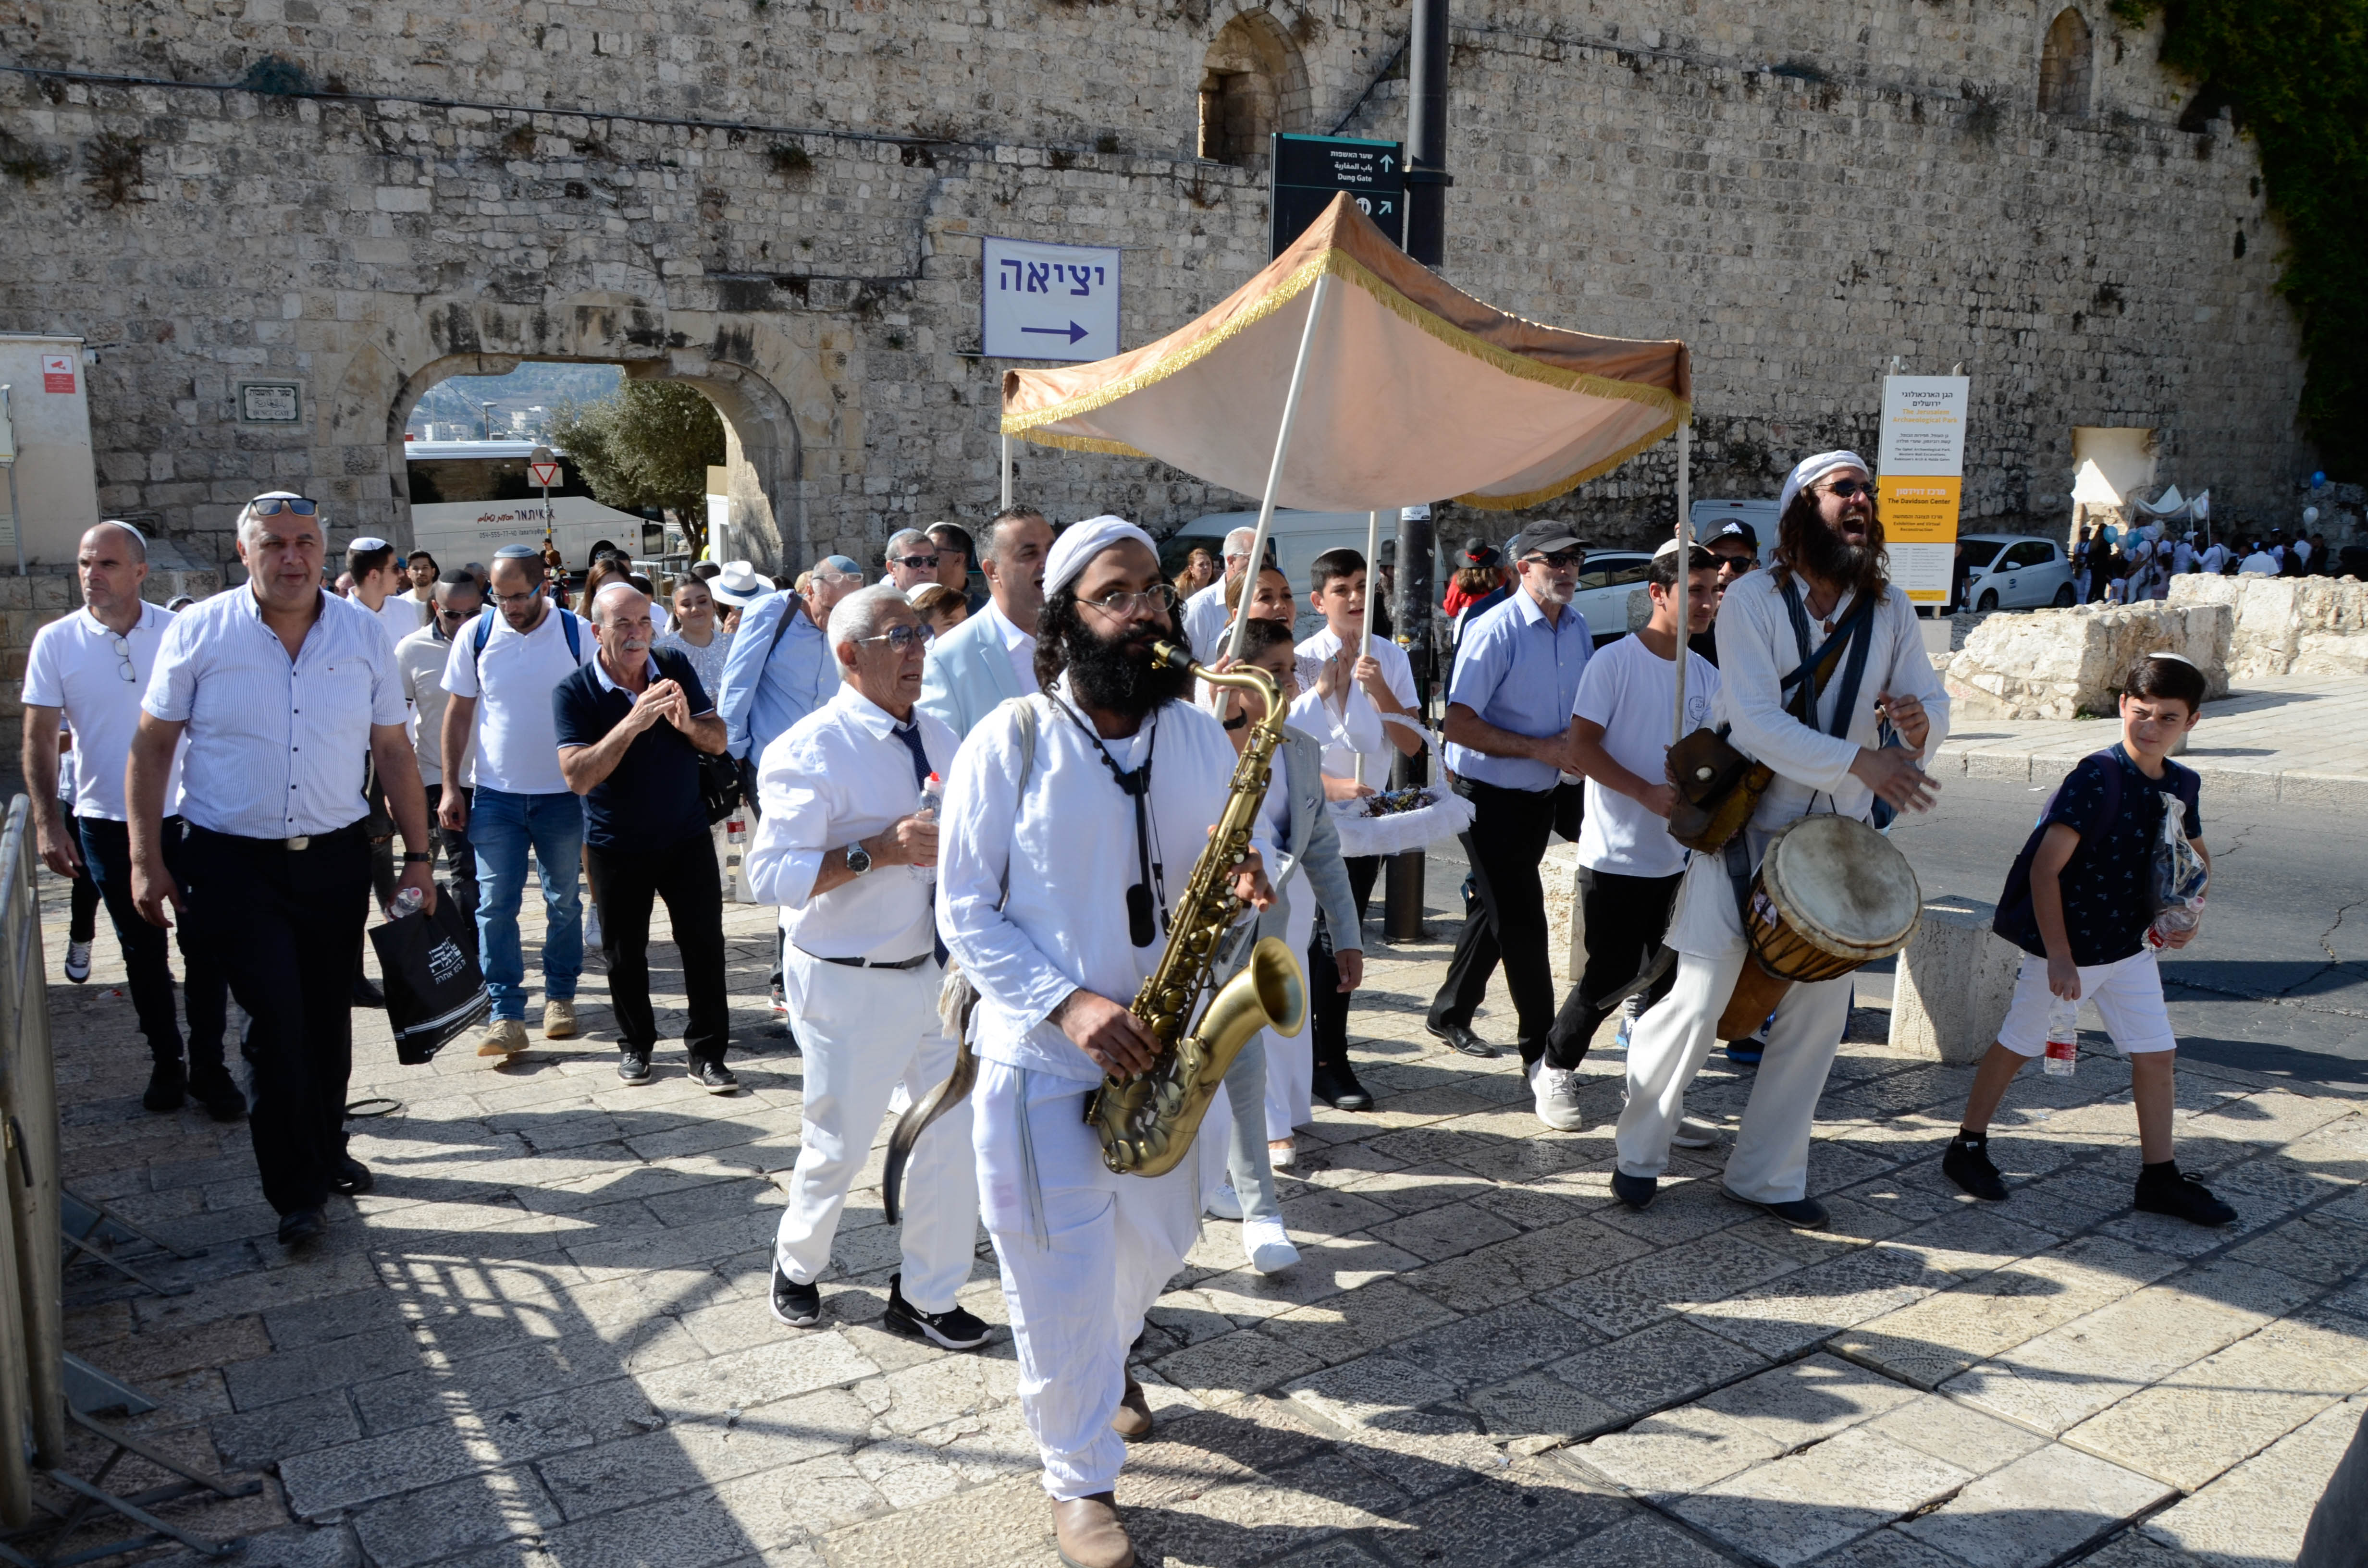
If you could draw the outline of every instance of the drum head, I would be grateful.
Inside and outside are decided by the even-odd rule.
[[[1836,955],[1867,961],[1895,953],[1906,945],[1920,918],[1920,888],[1906,856],[1873,827],[1853,819],[1828,814],[1806,816],[1787,827],[1772,840],[1762,863],[1761,881],[1788,924],[1813,945]]]

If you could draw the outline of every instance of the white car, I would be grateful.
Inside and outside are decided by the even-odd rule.
[[[1629,603],[1631,596],[1645,584],[1653,557],[1648,551],[1612,549],[1588,551],[1572,605],[1584,615],[1597,647],[1629,633]]]
[[[2067,608],[2074,604],[2073,566],[2061,545],[2050,539],[2000,534],[1962,536],[1967,574],[1962,608],[1979,611],[2044,607]]]

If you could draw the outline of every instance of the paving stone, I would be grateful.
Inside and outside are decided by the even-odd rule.
[[[730,1422],[682,1422],[666,1428],[544,1460],[538,1467],[548,1494],[569,1518],[577,1518],[679,1492],[694,1490],[741,1475],[830,1453],[845,1453],[867,1438],[872,1415],[844,1391],[832,1390],[782,1402]]]
[[[1218,1310],[1239,1319],[1256,1320],[1323,1300],[1423,1267],[1421,1259],[1371,1236],[1354,1235],[1301,1245],[1301,1262],[1278,1275],[1260,1275],[1244,1266],[1197,1281],[1198,1288]],[[1226,1261],[1238,1265],[1240,1255],[1235,1249]]]
[[[2301,1317],[2283,1320],[2179,1370],[2173,1377],[2143,1389],[2064,1435],[2066,1442],[2192,1493],[2347,1395],[2368,1387],[2368,1331],[2340,1317]]]
[[[209,1430],[225,1464],[234,1470],[262,1470],[290,1455],[313,1451],[358,1440],[364,1433],[346,1390],[335,1389],[306,1398],[272,1405],[250,1415],[220,1416],[209,1424]]]
[[[1905,1534],[1896,1525],[1869,1534],[1816,1560],[1816,1568],[1964,1568],[1961,1564]]]
[[[1336,1537],[1273,1560],[1274,1568],[1391,1568],[1374,1548],[1356,1537]]]
[[[1972,1483],[1943,1506],[1901,1527],[1907,1533],[1974,1568],[2037,1568],[2067,1556],[2160,1503],[2172,1490],[2159,1483],[2059,1445],[2051,1445]]]
[[[1661,1324],[1548,1365],[1543,1372],[1627,1419],[1671,1406],[1761,1369],[1767,1361],[1754,1353],[1681,1320]]]
[[[1375,1413],[1340,1445],[1340,1451],[1416,1498],[1440,1495],[1467,1484],[1474,1474],[1495,1477],[1509,1473],[1514,1461],[1482,1429],[1474,1415],[1453,1407],[1434,1406]]]
[[[448,1418],[456,1411],[490,1404],[507,1404],[620,1375],[648,1373],[708,1357],[673,1318],[660,1315],[621,1330],[614,1340],[588,1332],[560,1340],[538,1340],[451,1362],[431,1352],[414,1352],[408,1359],[442,1363],[395,1376],[356,1381],[349,1392],[368,1430],[377,1433]]]
[[[1792,1568],[1902,1517],[1956,1490],[1971,1478],[1968,1471],[1862,1428],[1853,1428],[1808,1449],[1736,1473],[1673,1503],[1673,1512],[1705,1533],[1778,1568]]]
[[[2131,1293],[2178,1268],[2179,1260],[2134,1246],[2114,1237],[2079,1237],[1846,1330],[1832,1340],[1837,1351],[1922,1388],[1933,1388],[1977,1364]]]
[[[1520,1233],[1516,1226],[1471,1202],[1455,1202],[1419,1210],[1412,1214],[1372,1225],[1372,1234],[1429,1261],[1458,1256]]]
[[[1837,1331],[1873,1318],[1930,1293],[1946,1277],[1933,1274],[1916,1253],[1876,1244],[1738,1291],[1719,1301],[1686,1310],[1688,1320],[1771,1358],[1793,1354],[1823,1341]]]
[[[1600,1437],[1568,1450],[1588,1471],[1634,1494],[1665,1504],[1781,1453],[1782,1448],[1775,1438],[1740,1419],[1692,1404],[1651,1416],[1621,1432]]]
[[[1000,1483],[834,1530],[822,1538],[823,1555],[836,1568],[873,1568],[891,1563],[902,1568],[1000,1568],[1022,1562],[1034,1566],[1053,1559],[1051,1503],[1038,1482],[1030,1478]]]
[[[764,1545],[746,1531],[732,1511],[720,1506],[713,1492],[645,1501],[641,1506],[617,1509],[583,1520],[564,1524],[545,1533],[539,1549],[513,1547],[457,1559],[452,1568],[575,1568],[575,1563],[598,1564],[603,1568],[712,1568],[746,1560]]]
[[[2083,1568],[2204,1568],[2207,1560],[2188,1554],[2152,1539],[2140,1528],[2124,1531],[2091,1555],[2081,1560]]]
[[[1974,1474],[1987,1474],[2047,1445],[2044,1438],[1944,1397],[1926,1393],[1864,1423],[1865,1429],[1925,1452]]]
[[[1535,1295],[1568,1280],[1604,1268],[1650,1250],[1648,1244],[1584,1218],[1545,1230],[1532,1232],[1407,1273],[1402,1281],[1460,1312],[1474,1312]]]
[[[1601,1335],[1542,1302],[1526,1301],[1463,1319],[1401,1342],[1393,1348],[1390,1355],[1431,1372],[1457,1387],[1467,1390],[1493,1383],[1600,1344]]]
[[[2277,1271],[2293,1278],[2333,1285],[2368,1268],[2368,1238],[2363,1238],[2358,1227],[2335,1219],[2303,1213],[2290,1218],[2231,1249],[2229,1256],[2237,1260]]]
[[[1484,1479],[1409,1510],[1403,1517],[1422,1543],[1420,1556],[1431,1568],[1502,1568],[1502,1564],[1531,1560],[1634,1517],[1632,1504],[1566,1480],[1547,1481],[1545,1471],[1532,1470],[1498,1479]]]
[[[1303,1404],[1336,1426],[1352,1428],[1382,1423],[1397,1413],[1423,1408],[1454,1399],[1459,1392],[1454,1383],[1390,1355],[1374,1355],[1307,1375],[1281,1389],[1284,1396]]]
[[[1184,1349],[1155,1363],[1161,1377],[1190,1391],[1209,1405],[1220,1405],[1318,1370],[1322,1365],[1315,1358],[1255,1330],[1247,1329]]]
[[[1627,1415],[1544,1373],[1533,1371],[1473,1393],[1468,1400],[1491,1435],[1501,1439],[1549,1437],[1558,1439],[1588,1435],[1624,1424]]]
[[[1970,1278],[2047,1250],[2057,1241],[2052,1233],[2015,1222],[1991,1205],[1960,1207],[1947,1214],[1887,1238],[1885,1245],[1916,1250],[1931,1268],[1962,1278]]]
[[[1907,1404],[1916,1397],[1912,1390],[1831,1356],[1818,1355],[1770,1369],[1713,1392],[1699,1402],[1701,1408],[1739,1420],[1787,1451],[1833,1436],[1856,1424]]]
[[[1793,1260],[1757,1245],[1731,1230],[1601,1270],[1547,1293],[1543,1299],[1608,1335],[1624,1335],[1690,1307],[1717,1301],[1799,1267]]]
[[[1456,1313],[1431,1298],[1392,1280],[1386,1279],[1265,1319],[1258,1326],[1261,1331],[1327,1365],[1353,1359],[1454,1319]],[[1233,1325],[1220,1317],[1227,1331]]]
[[[639,1378],[650,1403],[671,1418],[722,1415],[728,1411],[752,1409],[778,1401],[878,1374],[880,1368],[835,1332],[790,1333],[780,1339],[743,1351],[677,1364]]]
[[[1531,1568],[1727,1568],[1727,1560],[1681,1528],[1642,1511],[1534,1562]]]
[[[516,1537],[537,1536],[560,1522],[560,1515],[531,1470],[518,1468],[488,1472],[363,1508],[352,1516],[355,1530],[370,1561],[381,1568],[405,1568]]]

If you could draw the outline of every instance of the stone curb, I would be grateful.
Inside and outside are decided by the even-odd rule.
[[[2368,777],[2303,770],[2269,771],[2215,765],[2211,759],[2182,757],[2179,759],[2202,776],[2207,788],[2223,799],[2260,805],[2282,804],[2321,809],[2368,810]],[[1944,779],[1952,777],[2012,780],[2032,785],[2057,781],[2084,753],[1956,750],[1944,744],[1929,771]]]

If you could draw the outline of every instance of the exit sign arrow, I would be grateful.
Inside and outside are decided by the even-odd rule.
[[[1065,327],[1024,327],[1020,329],[1023,334],[1049,335],[1065,336],[1072,346],[1087,335],[1088,329],[1073,321]]]

